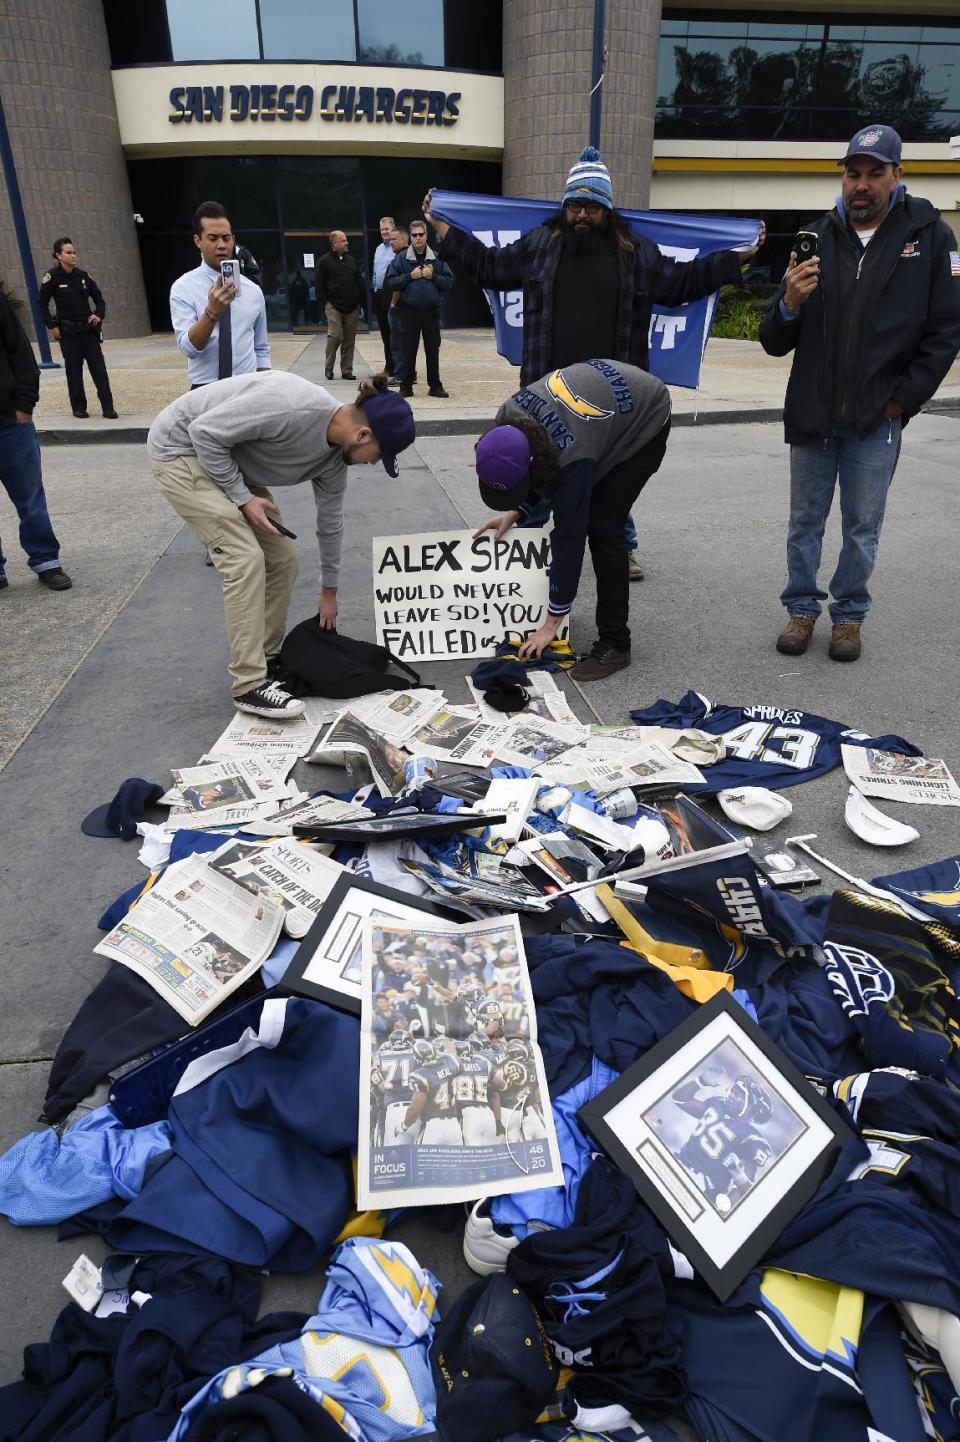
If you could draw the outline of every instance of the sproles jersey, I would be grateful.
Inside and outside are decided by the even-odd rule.
[[[757,705],[743,707],[714,704],[691,689],[676,704],[662,699],[647,708],[633,710],[630,714],[634,723],[683,729],[693,727],[724,737],[727,755],[704,770],[704,783],[684,785],[689,792],[712,793],[751,784],[776,789],[807,781],[830,772],[842,763],[841,745],[855,745],[910,755],[922,754],[916,746],[897,735],[870,737],[839,722],[794,708]]]
[[[486,1106],[490,1105],[489,1088],[493,1069],[489,1059],[481,1054],[461,1056],[457,1061],[458,1073],[454,1083],[454,1094],[459,1112],[470,1106]]]
[[[434,1118],[457,1117],[457,1103],[455,1085],[459,1072],[459,1062],[454,1058],[447,1056],[435,1062],[422,1065],[412,1072],[410,1080],[415,1091],[426,1093],[427,1099],[419,1118],[425,1123]]]
[[[395,1050],[387,1046],[380,1046],[377,1057],[377,1068],[383,1080],[383,1099],[386,1106],[398,1103],[409,1103],[413,1095],[410,1083],[410,1076],[416,1065],[416,1058],[412,1050]]]

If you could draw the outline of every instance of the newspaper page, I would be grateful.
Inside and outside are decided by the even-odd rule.
[[[276,809],[245,825],[244,830],[255,836],[291,836],[295,825],[333,823],[370,817],[375,813],[364,806],[319,793],[307,794],[298,792]]]
[[[529,672],[525,688],[530,694],[530,701],[521,714],[526,717],[533,715],[573,728],[584,737],[590,729],[580,723],[571,709],[564,693],[549,672]],[[483,693],[468,676],[467,683],[482,720],[500,724],[504,719],[504,714],[486,703]]]
[[[584,746],[575,748],[539,769],[542,778],[554,784],[572,785],[604,795],[623,788],[681,787],[704,782],[704,777],[697,767],[679,758],[655,741],[616,754],[603,749],[596,752],[592,738]]]
[[[228,756],[262,756],[274,750],[292,753],[296,759],[303,756],[312,748],[323,723],[320,719],[310,721],[304,716],[284,721],[271,720],[238,711],[208,752],[209,756],[216,758]],[[336,711],[331,710],[327,722],[335,720]],[[340,708],[340,702],[327,704]]]
[[[440,930],[431,919],[398,923],[375,912],[365,923],[363,940],[358,1205],[361,1209],[454,1202],[562,1184],[562,1169],[541,1055],[520,927],[515,915]]]
[[[952,806],[960,805],[960,789],[944,760],[925,756],[912,756],[866,747],[842,745],[841,749],[844,768],[849,779],[862,795],[869,797],[882,797],[892,801]]]
[[[480,721],[475,710],[467,707],[444,706],[436,709],[423,726],[416,731],[407,744],[411,752],[436,760],[486,767],[494,763],[501,755],[500,745],[509,729],[506,723],[497,724]]]
[[[563,726],[538,716],[527,716],[525,712],[511,718],[497,749],[498,758],[512,765],[518,765],[541,772],[543,764],[556,760],[583,742],[582,729]]]
[[[351,710],[345,710],[339,716],[306,759],[310,762],[318,764],[346,765],[346,757],[351,754],[365,757],[380,794],[385,797],[399,794],[406,784],[403,767],[409,753],[369,727]]]
[[[304,937],[337,880],[347,869],[302,842],[277,840],[259,843],[233,839],[207,857],[213,870],[232,879],[246,890],[281,908],[284,912],[283,929],[288,936],[299,939]]]
[[[198,1024],[255,971],[271,953],[280,934],[284,910],[209,867],[209,852],[172,864],[96,947],[95,952],[124,964],[146,980],[192,1027]]]
[[[397,745],[405,745],[419,728],[427,723],[432,715],[445,701],[443,693],[431,688],[388,693],[379,693],[351,700],[350,707],[351,713],[377,734]]]
[[[172,770],[173,785],[160,800],[160,804],[178,806],[195,813],[211,812],[223,807],[277,802],[288,794],[285,781],[279,773],[282,768],[260,758],[240,757]]]

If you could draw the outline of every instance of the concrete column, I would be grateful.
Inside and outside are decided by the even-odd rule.
[[[106,338],[149,334],[150,328],[125,161],[122,153],[110,71],[110,58],[101,0],[8,0],[4,7],[3,45],[0,49],[0,84],[32,248],[37,281],[52,263],[51,244],[58,235],[69,234],[79,249],[81,267],[89,271],[103,291],[107,307]],[[23,297],[24,285],[4,181],[0,173],[0,273],[11,290]],[[18,313],[29,332],[33,329],[27,307]]]
[[[503,184],[504,193],[559,200],[568,170],[590,138],[590,93],[592,82],[595,0],[504,0],[503,27],[505,133]],[[607,58],[602,92],[601,155],[611,172],[615,203],[630,209],[647,205],[651,172],[661,0],[606,0],[604,35]]]

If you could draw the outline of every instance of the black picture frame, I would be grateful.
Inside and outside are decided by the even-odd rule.
[[[844,1144],[856,1134],[728,992],[721,992],[704,1004],[603,1091],[579,1110],[578,1118],[612,1160],[630,1178],[639,1194],[720,1301],[726,1300],[820,1186]],[[691,1073],[709,1064],[725,1045],[744,1056],[749,1070],[758,1075],[771,1101],[771,1114],[781,1113],[781,1126],[804,1128],[731,1203],[729,1192],[717,1193],[701,1180],[647,1117],[664,1127],[659,1108],[679,1107],[674,1094],[692,1086]],[[743,1203],[736,1229],[722,1238],[723,1255],[716,1241]],[[696,1124],[680,1151],[685,1151],[696,1130]],[[725,1146],[722,1135],[709,1139]],[[742,1240],[727,1254],[742,1231]],[[726,1216],[719,1205],[726,1197]],[[779,1185],[775,1175],[783,1162]],[[783,1178],[797,1172],[786,1186]],[[710,1098],[696,1104],[710,1107]],[[631,1138],[627,1124],[636,1127]]]
[[[363,918],[372,908],[367,904],[360,913],[348,913],[351,893],[359,893],[376,898],[387,904],[388,910],[400,905],[403,917],[412,909],[446,921],[452,920],[450,911],[426,898],[409,894],[348,873],[337,879],[306,935],[302,940],[279,984],[283,991],[311,997],[359,1017],[361,1013],[361,990],[359,976],[354,986],[336,971],[360,940]],[[329,967],[330,981],[323,982],[306,974],[311,966]],[[326,957],[317,955],[328,938],[331,949]]]

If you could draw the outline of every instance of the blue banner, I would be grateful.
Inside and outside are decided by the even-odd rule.
[[[702,358],[715,311],[717,293],[674,309],[654,306],[650,332],[650,370],[666,383],[694,389],[698,386]],[[470,232],[488,246],[506,246],[557,213],[558,203],[511,197],[492,196],[437,190],[432,193],[431,214]],[[619,214],[636,233],[654,242],[664,253],[685,261],[721,250],[753,245],[760,230],[759,220],[620,210]],[[494,319],[498,353],[519,367],[521,359],[523,316],[523,290],[499,292],[485,291]]]

